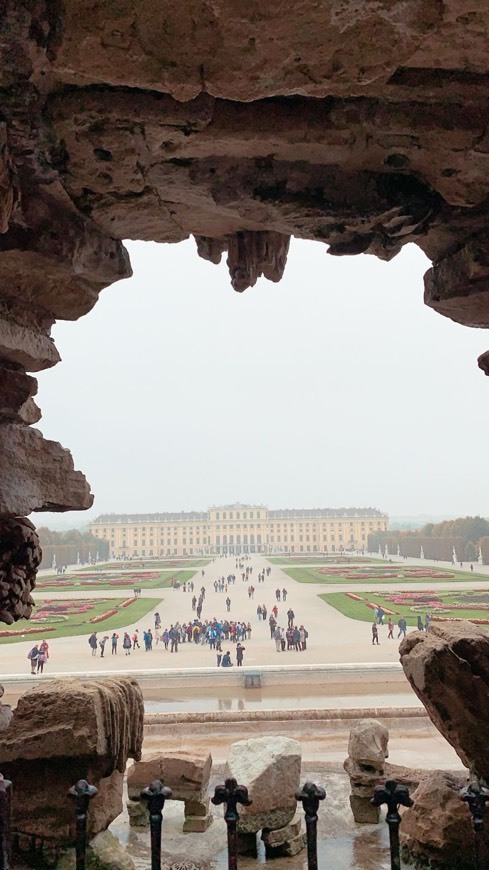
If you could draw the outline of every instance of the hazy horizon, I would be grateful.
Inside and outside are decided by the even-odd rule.
[[[64,362],[39,375],[40,430],[72,451],[76,467],[85,473],[97,498],[90,512],[63,515],[72,528],[102,513],[143,513],[205,509],[214,503],[259,502],[272,507],[376,507],[392,516],[435,515],[441,517],[489,514],[483,433],[488,425],[487,382],[477,366],[476,357],[489,347],[489,337],[480,330],[470,330],[441,317],[423,305],[422,275],[430,264],[421,251],[410,244],[389,264],[368,256],[332,258],[321,244],[293,240],[283,281],[278,286],[263,280],[240,296],[231,289],[225,263],[217,267],[198,259],[193,240],[175,246],[129,242],[135,277],[104,290],[92,313],[75,323],[58,323],[52,331]],[[62,516],[38,513],[32,516],[37,525],[50,525]]]

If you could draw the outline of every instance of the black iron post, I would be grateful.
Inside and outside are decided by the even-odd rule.
[[[374,793],[371,803],[378,807],[386,803],[387,807],[386,821],[389,827],[391,862],[391,870],[401,870],[399,834],[399,828],[401,821],[401,817],[398,811],[400,805],[411,807],[413,802],[409,795],[408,787],[400,785],[394,780],[385,782],[385,786],[376,786]]]
[[[481,851],[486,810],[486,803],[489,802],[489,789],[476,781],[461,789],[460,794],[462,801],[466,802],[472,817],[474,832],[475,868],[478,870],[482,867],[481,858]]]
[[[89,802],[98,792],[96,787],[88,784],[87,780],[80,780],[68,790],[68,795],[75,800],[76,826],[76,839],[75,843],[76,857],[76,870],[85,870],[86,866],[87,830],[87,819]]]
[[[248,795],[248,791],[246,787],[242,785],[238,785],[236,779],[230,778],[225,780],[224,785],[216,786],[214,796],[210,799],[214,805],[226,804],[226,809],[224,817],[227,827],[228,851],[228,870],[237,870],[237,824],[239,820],[239,814],[237,808],[238,802],[244,806],[249,806],[252,802]]]
[[[161,858],[162,826],[163,818],[162,813],[164,806],[166,800],[171,798],[172,792],[170,788],[163,785],[160,780],[155,780],[146,788],[141,791],[140,796],[142,800],[147,802],[150,818],[151,856],[151,870],[161,870]]]
[[[11,870],[11,807],[12,783],[0,774],[0,870]]]
[[[308,870],[317,870],[318,866],[317,845],[317,834],[318,810],[320,801],[324,800],[326,796],[326,790],[309,781],[307,781],[300,790],[296,791],[295,798],[302,803],[305,816],[307,843],[307,850]]]

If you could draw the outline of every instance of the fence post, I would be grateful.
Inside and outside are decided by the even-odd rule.
[[[318,866],[317,845],[317,834],[318,810],[320,801],[324,800],[326,796],[326,790],[307,780],[302,789],[296,791],[295,796],[298,801],[302,803],[305,816],[307,843],[307,850],[308,870],[317,870]]]
[[[474,832],[475,868],[478,870],[482,866],[481,861],[481,850],[486,809],[486,804],[489,800],[489,789],[477,782],[474,782],[461,789],[460,794],[461,800],[467,803],[471,814]]]
[[[171,798],[172,792],[170,788],[163,785],[160,780],[155,780],[146,788],[141,791],[140,795],[140,799],[147,802],[150,818],[151,856],[151,870],[161,870],[161,858],[162,826],[163,818],[162,813],[164,806],[166,800]]]
[[[88,784],[86,780],[80,780],[68,790],[68,795],[75,800],[76,828],[76,839],[75,843],[76,857],[76,870],[85,870],[86,866],[87,830],[87,818],[89,802],[98,792],[96,787]]]
[[[239,820],[239,814],[237,808],[238,803],[247,806],[251,805],[253,800],[249,799],[247,788],[242,785],[238,785],[236,779],[232,778],[228,778],[223,785],[216,786],[214,796],[210,799],[214,805],[226,804],[226,809],[224,817],[227,827],[228,853],[228,870],[237,870],[237,824]]]
[[[11,807],[12,783],[0,774],[0,870],[11,870]]]
[[[408,807],[412,806],[413,802],[409,795],[409,791],[407,787],[399,784],[394,780],[390,780],[385,783],[385,786],[377,786],[374,792],[374,796],[371,801],[373,805],[379,807],[385,803],[387,807],[386,821],[389,827],[390,848],[391,860],[391,870],[401,870],[400,856],[399,827],[402,820],[397,808],[401,805]]]

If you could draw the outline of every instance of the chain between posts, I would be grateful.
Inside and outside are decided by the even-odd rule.
[[[317,843],[317,834],[318,810],[320,801],[324,800],[326,796],[326,790],[309,781],[307,781],[300,790],[296,791],[295,796],[297,800],[302,803],[305,816],[307,844],[307,850],[308,870],[317,870],[318,866]]]
[[[162,813],[164,806],[166,800],[171,798],[172,792],[170,788],[163,785],[160,780],[154,780],[149,786],[141,791],[140,798],[147,803],[150,817],[151,859],[151,870],[161,870],[161,858],[162,826],[163,818]]]
[[[76,870],[86,870],[87,829],[87,820],[88,808],[90,800],[98,793],[98,789],[94,785],[89,785],[87,781],[82,779],[68,790],[69,797],[73,798],[75,802],[76,826],[76,839],[75,843],[76,857]]]
[[[399,828],[401,821],[401,817],[398,811],[400,805],[408,807],[413,806],[413,802],[409,795],[409,791],[407,787],[399,784],[394,780],[389,780],[382,786],[377,786],[374,792],[374,796],[371,801],[373,805],[379,807],[386,803],[387,807],[386,821],[389,827],[391,866],[391,870],[401,870],[399,832]]]
[[[483,866],[481,860],[481,855],[483,835],[486,810],[486,803],[489,802],[489,789],[477,781],[471,783],[460,791],[460,796],[461,800],[467,803],[472,819],[474,834],[475,868],[478,870]]]
[[[238,802],[244,806],[250,806],[252,802],[248,795],[248,791],[246,787],[237,783],[236,779],[232,778],[228,778],[223,785],[216,786],[214,795],[210,801],[215,805],[225,804],[226,806],[224,817],[227,827],[228,851],[228,870],[237,870],[237,853],[238,849],[237,836],[237,824],[239,820],[239,814],[237,808]]]

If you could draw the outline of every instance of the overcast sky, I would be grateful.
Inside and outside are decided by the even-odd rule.
[[[475,358],[489,347],[489,333],[462,327],[424,307],[422,277],[430,262],[411,244],[389,264],[366,256],[333,258],[321,244],[293,240],[284,277],[279,285],[263,280],[240,296],[231,289],[225,261],[218,268],[198,258],[192,240],[175,246],[128,242],[135,277],[104,290],[93,312],[76,323],[59,323],[52,331],[63,360],[57,367],[39,374],[39,403],[43,412],[40,431],[72,450],[76,467],[84,471],[96,496],[90,514],[57,515],[63,526],[77,525],[101,513],[206,509],[209,505],[232,502],[263,503],[275,508],[308,507],[375,506],[394,515],[433,514],[441,516],[478,513],[489,516],[486,455],[489,414],[489,382],[478,368]],[[55,525],[55,515],[37,515],[35,523]]]

